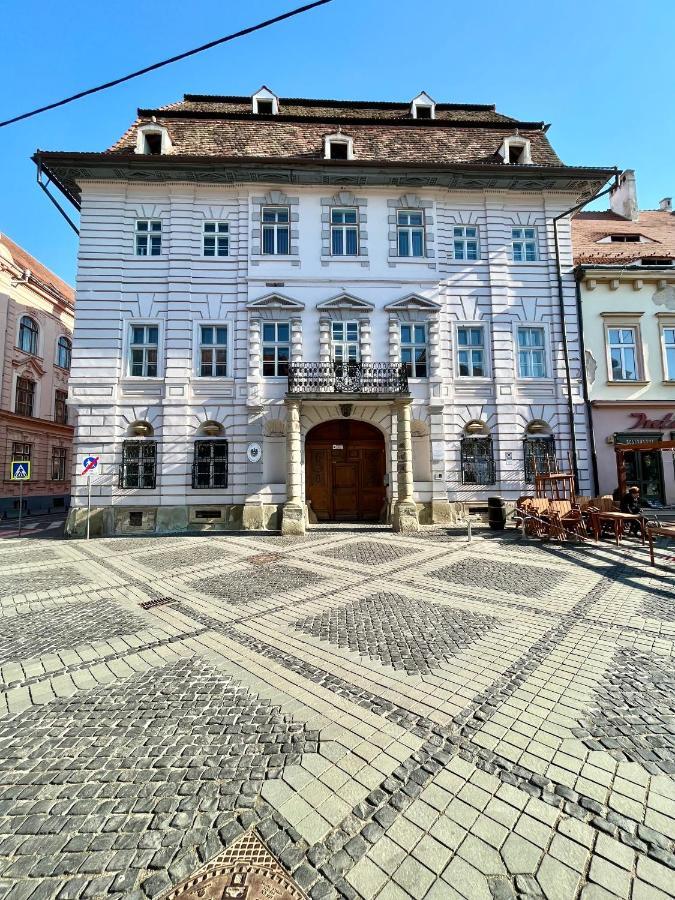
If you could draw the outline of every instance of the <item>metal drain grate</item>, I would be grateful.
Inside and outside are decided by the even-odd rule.
[[[139,604],[141,608],[145,610],[153,608],[158,606],[165,605],[175,602],[174,598],[168,597],[161,597],[159,598],[155,598],[151,600],[143,602]]]

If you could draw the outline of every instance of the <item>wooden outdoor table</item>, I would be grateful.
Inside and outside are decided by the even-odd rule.
[[[645,544],[646,529],[644,516],[637,514],[632,514],[614,511],[601,512],[592,512],[592,522],[595,540],[599,540],[602,528],[602,523],[605,522],[612,524],[614,532],[616,544],[619,545],[624,524],[631,521],[637,521],[640,527],[642,543]]]
[[[675,525],[659,525],[661,526],[647,525],[647,536],[649,544],[650,554],[650,565],[655,566],[653,539],[654,535],[667,536],[672,537],[675,541]]]

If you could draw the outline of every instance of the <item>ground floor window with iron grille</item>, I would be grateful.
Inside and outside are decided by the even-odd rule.
[[[554,438],[549,436],[538,438],[526,438],[523,443],[524,447],[524,459],[525,481],[529,484],[535,484],[535,475],[548,473],[555,470],[555,451]]]
[[[197,489],[220,488],[226,488],[228,483],[228,444],[226,440],[208,441],[195,441],[192,481],[192,486]]]
[[[493,446],[491,437],[464,437],[461,441],[461,471],[463,484],[490,485],[495,483],[495,470]]]
[[[145,441],[132,440],[123,442],[122,461],[120,476],[120,487],[131,489],[154,489],[156,485],[156,473],[157,445],[155,441]]]

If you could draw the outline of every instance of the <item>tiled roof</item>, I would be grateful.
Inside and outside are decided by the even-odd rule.
[[[577,264],[592,264],[605,265],[614,263],[626,265],[644,258],[662,258],[675,259],[675,214],[660,210],[646,210],[640,212],[637,220],[629,220],[611,211],[587,212],[580,212],[572,219],[572,228],[574,259]],[[639,234],[651,240],[644,242],[597,243],[603,238],[611,234]]]
[[[15,264],[23,270],[28,269],[35,280],[41,285],[52,291],[57,293],[70,304],[75,304],[75,292],[72,287],[61,279],[24,249],[2,233],[0,237],[0,244],[4,245],[11,255]]]

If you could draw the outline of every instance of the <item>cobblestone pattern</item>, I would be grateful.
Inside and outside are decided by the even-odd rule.
[[[263,568],[249,568],[225,575],[214,575],[193,582],[191,586],[194,591],[201,592],[225,601],[230,604],[245,604],[265,599],[271,599],[277,596],[321,581],[320,575],[302,570],[283,564],[277,564]]]
[[[82,574],[74,567],[51,567],[47,569],[33,567],[12,574],[10,578],[0,580],[0,596],[7,596],[52,590],[59,588],[71,588],[82,584]]]
[[[410,547],[400,547],[382,542],[374,541],[358,541],[332,549],[320,551],[320,555],[341,561],[356,563],[360,565],[373,566],[398,560],[407,556],[415,551]]]
[[[185,549],[178,548],[164,552],[156,552],[144,554],[142,558],[142,564],[146,567],[158,572],[201,565],[207,565],[214,562],[223,561],[231,558],[231,554],[223,547],[211,544],[202,545]]]
[[[434,570],[430,573],[433,577],[456,584],[475,586],[482,586],[489,590],[500,590],[520,595],[541,597],[565,579],[555,570],[544,570],[519,564],[490,560],[483,560],[478,572],[474,561],[465,559],[446,567]]]

